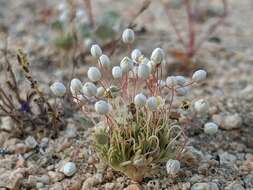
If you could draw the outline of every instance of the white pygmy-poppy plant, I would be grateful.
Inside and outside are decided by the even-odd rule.
[[[188,126],[186,122],[190,121],[195,122],[204,115],[198,113],[204,113],[208,114],[208,104],[203,100],[199,100],[192,104],[188,98],[178,96],[186,96],[197,82],[203,81],[206,77],[206,71],[200,69],[194,73],[191,79],[178,75],[166,76],[165,63],[166,65],[165,52],[160,48],[155,48],[150,55],[146,55],[138,49],[131,48],[130,44],[134,42],[134,33],[132,29],[126,29],[122,35],[123,42],[127,44],[130,55],[127,55],[115,65],[107,55],[103,54],[101,48],[97,45],[91,46],[91,53],[97,60],[101,67],[89,67],[87,74],[90,82],[86,82],[83,86],[80,95],[75,96],[77,103],[81,101],[81,108],[86,117],[97,126],[97,121],[93,117],[99,118],[100,123],[103,127],[94,131],[93,137],[95,148],[100,159],[116,170],[125,174],[133,180],[139,182],[146,176],[157,171],[156,169],[167,162],[166,168],[168,175],[175,175],[180,169],[180,162],[175,159],[180,158],[186,143],[180,143],[184,140],[184,129],[181,125]],[[206,123],[203,127],[203,131],[208,134],[213,134],[217,132],[218,126],[211,123]],[[71,91],[78,91],[81,82],[73,79],[71,82]],[[89,104],[93,104],[93,111],[98,114],[90,114]],[[113,65],[110,73],[104,68]],[[189,108],[193,105],[193,110]]]
[[[58,82],[54,82],[50,87],[51,90],[55,96],[60,97],[64,96],[66,92],[66,88],[63,83]]]

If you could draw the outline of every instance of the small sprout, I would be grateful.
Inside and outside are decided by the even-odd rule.
[[[149,97],[147,100],[147,107],[152,111],[156,111],[158,107],[158,102],[156,97]]]
[[[90,52],[92,56],[98,58],[102,55],[102,51],[99,45],[95,44],[91,46]]]
[[[177,84],[183,86],[187,81],[185,77],[183,76],[175,76],[175,80],[177,81]]]
[[[202,99],[199,100],[194,103],[194,107],[195,111],[199,114],[206,114],[208,112],[209,108],[208,102],[206,100]]]
[[[179,172],[180,168],[180,162],[177,160],[173,160],[171,159],[167,161],[166,166],[167,173],[170,175],[174,175],[173,176],[177,174]]]
[[[117,79],[122,78],[122,71],[121,67],[117,66],[113,67],[112,71],[112,75],[114,79]]]
[[[101,100],[95,103],[95,111],[100,114],[104,115],[108,114],[112,107],[110,104],[103,100]]]
[[[138,62],[139,62],[140,58],[141,56],[142,58],[142,52],[138,49],[134,49],[131,54],[131,57],[133,61]]]
[[[155,64],[155,66],[160,65],[162,62],[164,58],[164,52],[161,48],[157,48],[155,49],[154,49],[151,55],[150,59],[152,60],[153,64]]]
[[[88,97],[96,96],[97,92],[97,88],[96,85],[90,82],[86,82],[83,87],[82,90],[84,95]]]
[[[64,96],[66,92],[66,88],[65,88],[64,84],[63,84],[59,82],[57,82],[53,83],[50,87],[50,88],[54,95],[58,97],[62,97]]]
[[[88,74],[88,78],[93,82],[96,82],[100,80],[102,76],[100,70],[96,67],[90,67],[87,73]]]
[[[218,132],[218,125],[212,122],[209,122],[205,124],[204,127],[204,131],[206,134],[213,135]]]
[[[124,30],[122,36],[122,41],[127,44],[129,44],[133,43],[135,39],[135,35],[133,30],[129,28],[128,28]]]
[[[166,81],[166,85],[169,87],[172,87],[178,84],[176,83],[178,82],[175,77],[176,76],[171,76],[167,77]]]
[[[140,93],[141,94],[137,94],[134,99],[134,104],[139,107],[142,107],[146,105],[147,98],[146,97],[144,94]]]
[[[100,87],[96,89],[98,90],[97,91],[96,96],[98,97],[102,97],[104,95],[105,91],[104,87]]]
[[[138,77],[144,79],[148,79],[150,74],[150,70],[148,66],[149,65],[144,64],[140,64],[140,66],[138,68]]]
[[[121,67],[123,73],[129,72],[129,71],[133,69],[134,65],[133,61],[129,58],[128,57],[124,57],[120,63],[120,67]]]
[[[192,76],[192,80],[196,82],[200,82],[206,79],[207,75],[207,72],[204,70],[198,70],[194,72]]]
[[[99,60],[100,62],[103,67],[107,67],[107,69],[110,65],[110,60],[108,56],[104,54],[100,56]]]
[[[75,78],[71,80],[70,87],[71,93],[74,95],[76,95],[80,93],[82,89],[82,83],[79,79]]]

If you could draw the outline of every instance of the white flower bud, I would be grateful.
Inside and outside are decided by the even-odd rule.
[[[196,82],[199,82],[205,80],[207,76],[207,72],[204,70],[198,70],[194,72],[192,76],[192,80]]]
[[[206,100],[202,99],[199,100],[194,103],[194,108],[197,113],[202,114],[206,114],[208,112],[209,108],[208,102]]]
[[[108,114],[111,108],[111,105],[103,100],[99,100],[101,101],[96,102],[94,108],[95,106],[95,111],[100,114],[104,115]]]
[[[150,70],[148,66],[149,65],[144,64],[140,64],[138,68],[138,76],[139,78],[148,79],[150,74]]]
[[[121,68],[123,73],[130,72],[128,71],[132,70],[134,65],[132,60],[129,58],[128,57],[124,57],[121,62],[120,65]]]
[[[139,94],[137,94],[134,99],[134,102],[136,106],[141,107],[145,106],[147,100],[146,96],[141,93]]]
[[[164,52],[161,48],[158,48],[154,49],[151,55],[151,58],[150,58],[153,62],[156,66],[157,65],[161,64],[164,58]]]
[[[98,58],[102,55],[102,51],[99,45],[95,44],[91,46],[90,52],[92,56]]]
[[[170,175],[175,175],[179,172],[180,168],[180,162],[177,160],[173,160],[171,159],[167,161],[166,166],[167,173]]]
[[[133,79],[134,77],[135,79],[138,74],[138,69],[139,67],[138,66],[134,66],[131,72],[130,70],[129,73],[128,77]]]
[[[69,14],[68,11],[64,10],[66,11],[62,11],[59,17],[59,20],[62,22],[67,22],[69,18]]]
[[[82,90],[84,95],[88,97],[96,96],[97,92],[97,88],[96,85],[90,82],[86,82],[83,87]]]
[[[158,80],[158,84],[160,88],[161,87],[162,88],[166,86],[166,82],[163,80]]]
[[[150,73],[154,71],[154,65],[152,61],[148,61],[147,65],[148,65],[150,72]]]
[[[131,29],[128,28],[124,30],[122,36],[122,41],[125,43],[129,44],[134,42],[135,36],[134,31]]]
[[[131,54],[131,57],[133,61],[137,62],[141,61],[139,59],[142,55],[141,51],[138,49],[134,49]]]
[[[218,129],[218,125],[216,125],[216,124],[212,122],[209,122],[205,124],[204,127],[204,132],[207,134],[213,135],[213,134],[217,133]]]
[[[57,8],[59,11],[63,11],[67,10],[68,7],[67,7],[66,3],[62,2],[58,4]]]
[[[74,95],[80,94],[80,93],[82,89],[82,83],[79,79],[75,78],[71,80],[70,87],[71,93]]]
[[[188,87],[179,87],[181,88],[177,88],[176,91],[177,95],[179,96],[183,96],[187,95],[190,91],[190,88]]]
[[[149,97],[147,100],[147,107],[152,111],[156,111],[158,107],[158,105],[157,98],[155,97]]]
[[[176,76],[170,76],[169,77],[168,76],[166,80],[166,84],[168,87],[172,87],[176,85],[177,85],[177,81],[175,77]]]
[[[96,96],[98,97],[102,97],[104,95],[105,91],[104,87],[99,87],[98,89],[97,87],[97,92]]]
[[[90,67],[88,70],[87,75],[88,73],[88,77],[91,81],[96,82],[100,80],[102,76],[100,70],[98,68],[94,67]]]
[[[63,84],[59,82],[54,82],[50,87],[51,90],[55,96],[60,97],[64,96],[65,92],[66,94],[66,89],[64,85],[65,84]]]
[[[116,66],[114,67],[113,67],[112,71],[112,75],[114,79],[122,78],[122,71],[121,67],[117,66]]]
[[[110,60],[108,56],[104,54],[100,56],[99,60],[102,66],[105,67],[109,67],[110,65]]]
[[[186,78],[183,76],[175,76],[175,78],[177,82],[177,84],[182,86],[183,85],[187,82]]]

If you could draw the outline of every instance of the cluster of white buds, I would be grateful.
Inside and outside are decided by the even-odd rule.
[[[173,98],[173,96],[185,96],[190,90],[190,86],[203,81],[208,76],[205,70],[199,70],[195,71],[190,79],[180,75],[176,76],[169,76],[164,79],[158,78],[163,76],[158,72],[162,71],[162,63],[165,62],[165,54],[162,48],[155,48],[152,52],[150,58],[148,58],[138,49],[134,49],[131,53],[130,58],[126,56],[120,62],[120,64],[112,67],[111,72],[112,80],[107,82],[108,76],[104,77],[103,73],[104,69],[102,68],[110,68],[112,64],[109,57],[105,55],[98,44],[91,45],[90,51],[91,55],[98,60],[98,66],[92,66],[87,70],[87,75],[90,82],[83,83],[78,79],[74,78],[71,82],[70,87],[71,92],[75,98],[80,99],[80,101],[91,100],[95,101],[94,108],[97,113],[103,115],[108,115],[112,109],[113,99],[119,96],[127,106],[133,103],[137,109],[142,109],[146,111],[154,112],[166,110],[171,110]],[[194,103],[194,110],[199,114],[208,113],[209,106],[205,100],[201,99]],[[122,41],[127,44],[130,44],[134,42],[135,36],[133,29],[125,29],[122,35]],[[204,127],[205,133],[212,134],[218,129],[215,125],[208,123]],[[61,84],[60,87],[54,87],[54,93],[58,96],[62,96],[66,90]],[[162,89],[168,89],[171,93],[169,94],[172,98],[167,99],[168,96],[163,97]],[[178,162],[173,162],[178,167]],[[147,86],[139,85],[141,83],[145,84]],[[62,92],[55,92],[57,90]]]

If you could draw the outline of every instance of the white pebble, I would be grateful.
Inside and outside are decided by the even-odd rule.
[[[68,163],[64,164],[63,169],[63,173],[67,176],[69,177],[74,175],[76,173],[77,169],[75,163],[71,162],[66,162]]]
[[[174,175],[178,173],[180,169],[180,162],[177,160],[173,160],[171,159],[167,161],[166,166],[167,173],[170,175]]]
[[[212,122],[209,122],[205,124],[204,127],[204,132],[207,134],[212,135],[218,132],[218,125],[216,125],[216,124]]]

